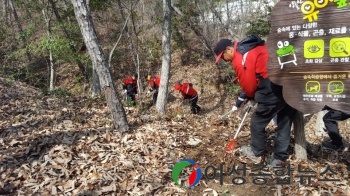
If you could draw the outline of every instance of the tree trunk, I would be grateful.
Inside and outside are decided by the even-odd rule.
[[[54,14],[57,19],[57,21],[61,24],[60,27],[62,30],[65,36],[70,42],[74,42],[74,40],[72,40],[72,36],[69,32],[64,24],[64,21],[63,21],[58,9],[56,5],[59,2],[52,0],[47,1],[51,4],[52,10]],[[85,82],[89,83],[89,75],[87,72],[86,68],[82,62],[81,61],[81,60],[76,59],[75,61],[77,64],[81,72],[84,76]],[[72,53],[79,52],[79,50],[75,48],[73,44],[70,44],[70,46]],[[99,89],[97,92],[99,94],[101,93]],[[69,19],[68,16],[67,18]]]
[[[16,8],[13,1],[11,0],[9,0],[9,6],[11,7],[13,15],[17,24],[18,29],[21,34],[25,34],[23,32],[23,30],[19,17],[17,13]],[[26,48],[26,54],[29,61],[33,60],[32,59],[30,54],[27,48],[28,47],[24,47]],[[27,42],[25,36],[20,36],[22,40],[24,46],[28,45],[27,44]]]
[[[129,15],[126,19],[122,30],[117,41],[114,45],[110,52],[109,56],[108,63],[109,68],[111,68],[111,64],[112,56],[114,52],[114,51],[118,44],[122,36],[123,32],[125,29],[127,25],[127,23],[130,17],[130,13]]]
[[[202,33],[201,30],[199,30],[197,26],[193,24],[189,21],[187,23],[189,27],[190,25],[191,30],[200,38],[200,40],[204,45],[209,50],[212,51],[212,52],[213,55],[215,55],[214,51],[213,51],[212,50],[212,47],[209,41],[209,39],[208,41]],[[181,10],[176,7],[177,6],[172,5],[172,7],[176,13],[182,16],[184,15],[181,11]]]
[[[96,70],[95,66],[93,66],[92,84],[92,89],[91,96],[94,97],[101,94],[101,88],[99,78],[97,73]]]
[[[138,75],[139,79],[137,81],[139,100],[140,104],[141,103],[141,99],[140,101],[141,96],[141,92],[143,92],[142,86],[140,84],[140,78],[142,78],[142,77],[139,72],[139,66],[138,51],[138,47],[137,38],[136,41],[136,48],[135,45],[133,42],[132,36],[130,34],[128,25],[126,24],[124,28],[124,30],[127,36],[130,43],[129,47],[132,55],[132,59],[134,63],[135,67],[135,71]],[[126,15],[123,9],[121,0],[118,0],[117,4],[118,3],[121,16],[124,21],[129,20],[125,17]],[[138,4],[139,0],[137,0],[132,4],[131,8],[129,16],[130,16],[131,20],[133,19],[132,16],[133,11],[137,4]],[[134,31],[136,36],[138,36],[137,35],[136,31]],[[136,26],[133,26],[133,30],[135,27]]]
[[[301,160],[306,160],[307,158],[306,146],[306,142],[304,128],[304,120],[303,113],[299,111],[297,111],[297,113],[295,116],[293,124],[294,124],[294,128],[295,146],[295,152],[296,158],[300,159]]]
[[[163,18],[162,39],[162,62],[161,77],[159,91],[157,99],[156,108],[157,111],[164,114],[166,112],[165,107],[167,102],[168,86],[170,73],[171,61],[171,19],[172,13],[171,4],[171,0],[163,0],[163,9],[164,13]]]
[[[54,68],[53,57],[51,49],[49,50],[50,66],[50,81],[49,90],[50,92],[54,90],[54,79],[55,73]]]
[[[49,65],[50,73],[49,90],[50,92],[54,90],[54,76],[55,74],[54,69],[54,65],[52,52],[51,47],[52,42],[51,38],[51,34],[50,17],[49,18],[48,13],[45,12],[45,9],[42,10],[42,11],[45,23],[46,23],[47,30],[47,34],[50,40],[49,41]]]
[[[101,89],[105,96],[108,107],[109,107],[114,124],[116,130],[122,132],[128,131],[128,126],[124,108],[123,107],[119,97],[116,95],[116,91],[112,79],[111,75],[109,71],[106,59],[98,40],[94,27],[90,11],[88,6],[86,0],[71,0],[74,8],[74,12],[83,36],[86,45],[91,58],[92,62],[96,69],[97,74],[99,78],[100,82]]]
[[[227,21],[226,21],[225,25],[220,15],[217,11],[216,9],[215,11],[215,5],[213,3],[211,4],[210,5],[208,1],[206,1],[207,4],[210,9],[215,17],[219,20],[220,24],[223,26],[225,31],[235,40],[239,40],[238,36],[236,36],[232,31],[230,27],[229,29],[229,25]],[[228,19],[230,19],[229,17]]]
[[[8,0],[2,0],[3,11],[2,15],[4,23],[7,27],[8,23]]]
[[[47,1],[51,4],[52,10],[55,15],[55,16],[60,24],[63,24],[61,17],[58,10],[56,6],[56,1],[52,0]],[[65,26],[63,25],[61,25],[61,30],[62,28],[63,32],[68,40],[70,40],[70,37],[68,32]]]

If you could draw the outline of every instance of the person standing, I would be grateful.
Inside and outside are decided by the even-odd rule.
[[[184,100],[188,98],[191,105],[191,111],[193,114],[197,114],[199,113],[201,109],[197,104],[198,98],[198,94],[196,90],[193,87],[192,83],[187,83],[187,82],[182,84],[180,83],[176,83],[174,87],[174,89],[180,92],[183,97]]]
[[[254,100],[258,104],[251,118],[250,125],[251,139],[250,146],[241,146],[241,152],[256,163],[264,162],[267,154],[267,150],[265,146],[266,142],[266,135],[265,128],[277,113],[278,117],[277,121],[277,133],[274,148],[274,153],[269,165],[273,167],[283,167],[289,155],[287,151],[290,142],[291,126],[296,110],[287,104],[283,98],[282,93],[282,87],[270,81],[267,70],[268,55],[268,50],[263,39],[255,35],[251,35],[239,42],[233,42],[228,39],[221,39],[214,48],[217,57],[214,63],[218,63],[222,59],[227,62],[231,62],[234,70],[239,80],[241,86],[248,99]]]

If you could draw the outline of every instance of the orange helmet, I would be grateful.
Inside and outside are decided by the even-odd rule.
[[[174,87],[176,91],[177,90],[181,90],[182,86],[180,83],[176,83]]]

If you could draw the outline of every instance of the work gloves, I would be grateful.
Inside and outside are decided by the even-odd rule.
[[[243,92],[241,92],[238,97],[236,103],[236,107],[238,108],[247,103],[248,101],[246,94]]]
[[[123,95],[127,94],[127,90],[125,88],[122,92]]]
[[[153,88],[150,88],[147,92],[147,94],[150,94],[153,90]]]

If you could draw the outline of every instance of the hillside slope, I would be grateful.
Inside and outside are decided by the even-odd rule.
[[[290,147],[291,157],[289,161],[294,168],[293,177],[289,185],[276,186],[276,175],[269,171],[264,172],[273,175],[262,185],[256,185],[253,177],[249,176],[256,166],[239,154],[239,147],[248,144],[250,136],[249,129],[249,121],[246,121],[240,134],[234,157],[225,157],[223,150],[233,136],[233,132],[238,126],[244,111],[244,107],[228,118],[218,120],[218,116],[227,112],[234,102],[233,98],[227,95],[222,84],[216,82],[220,76],[219,70],[213,65],[207,65],[182,67],[174,66],[170,83],[187,80],[193,83],[199,94],[199,105],[204,109],[200,115],[189,114],[189,105],[185,104],[179,107],[178,95],[171,89],[167,115],[163,116],[157,114],[153,107],[142,110],[126,106],[127,115],[131,128],[130,132],[121,134],[111,128],[112,124],[105,102],[101,99],[92,99],[82,96],[73,96],[61,99],[53,97],[42,96],[38,90],[19,82],[14,82],[0,77],[0,194],[16,195],[20,194],[61,195],[229,195],[264,195],[281,193],[282,195],[317,194],[349,195],[349,167],[350,159],[349,152],[337,153],[320,150],[319,145],[323,138],[315,134],[314,127],[317,115],[313,115],[305,130],[309,144],[308,149],[309,161],[300,162],[293,157],[294,146]],[[207,166],[223,167],[222,187],[218,176],[211,180],[203,176],[199,184],[192,189],[180,188],[173,182],[171,172],[175,163],[185,157],[196,161],[203,172]],[[232,178],[238,176],[228,175],[234,165],[241,169],[245,163],[247,168],[246,183],[241,185],[233,185]],[[303,170],[314,170],[318,178],[313,178],[311,183],[299,184],[300,178],[296,178],[299,164]],[[349,121],[340,123],[345,140],[349,141],[349,135],[344,132],[349,126]],[[180,179],[185,184],[192,169],[188,168],[181,174]],[[331,167],[335,173],[320,174],[327,166]],[[332,182],[321,182],[316,179],[326,178],[340,180]],[[275,127],[271,124],[268,131],[272,133]],[[150,101],[151,97],[147,97],[145,102]],[[208,174],[213,173],[208,169]]]

